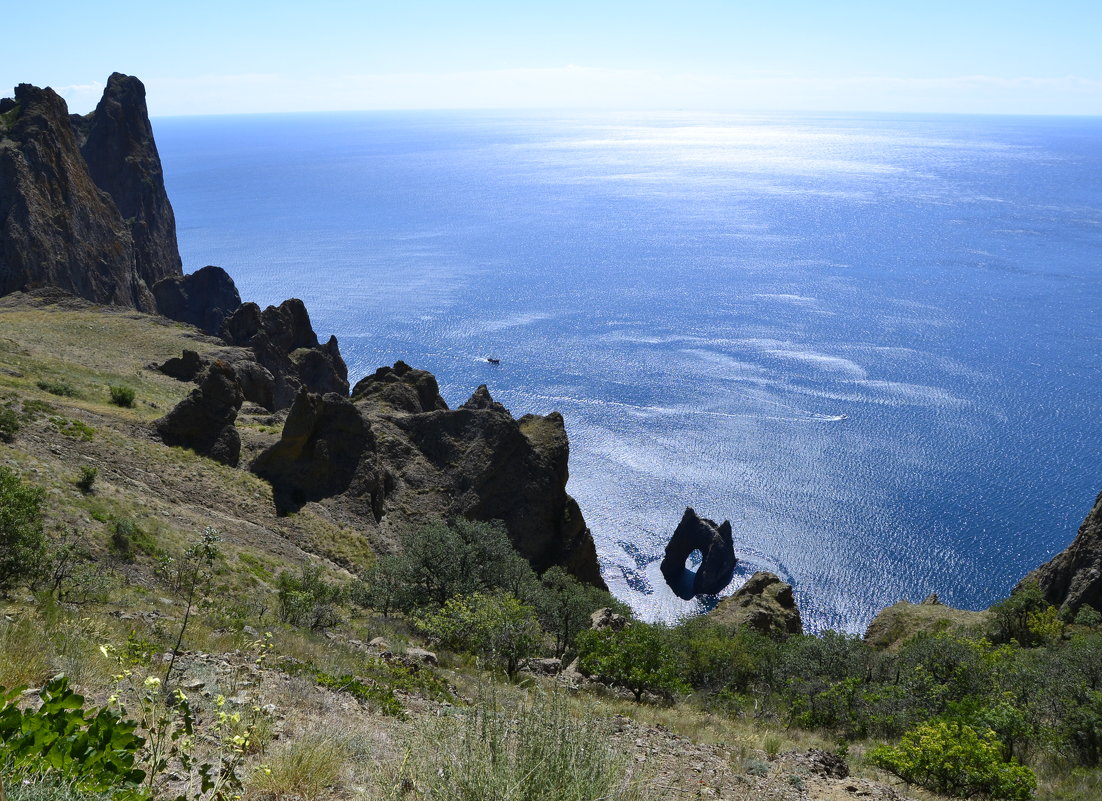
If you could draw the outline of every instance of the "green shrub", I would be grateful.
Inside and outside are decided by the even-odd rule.
[[[36,383],[38,388],[51,394],[62,397],[74,397],[78,396],[77,390],[67,382],[59,380],[55,381],[45,380],[40,380]]]
[[[112,403],[121,407],[132,407],[135,399],[135,392],[133,388],[125,385],[109,385],[110,398]]]
[[[80,475],[76,481],[76,485],[82,492],[86,494],[91,492],[98,472],[97,468],[85,465],[80,468]]]
[[[1088,604],[1084,604],[1075,615],[1074,622],[1077,625],[1092,627],[1097,627],[1102,624],[1102,614],[1094,607]]]
[[[11,406],[0,406],[0,441],[8,442],[12,442],[21,427],[21,421],[18,415]]]
[[[1032,798],[1036,787],[1036,777],[1030,769],[1003,758],[1003,746],[992,731],[979,732],[970,726],[950,721],[935,721],[919,726],[904,735],[898,746],[879,746],[868,753],[867,760],[911,783],[942,794],[966,798],[978,796],[1009,801],[1027,801]]]
[[[9,468],[0,465],[0,592],[4,592],[19,582],[32,579],[41,568],[46,548],[42,513],[43,493],[40,489],[27,485]]]
[[[152,537],[138,526],[134,521],[127,518],[122,518],[115,521],[109,543],[109,549],[116,556],[125,561],[131,561],[141,552],[151,555],[156,555],[158,551],[156,544]]]
[[[582,631],[577,638],[581,668],[584,672],[632,692],[637,702],[641,701],[644,692],[654,693],[668,699],[687,688],[680,676],[678,655],[674,649],[669,631],[663,626],[634,621],[618,632],[611,629]]]
[[[482,655],[498,663],[510,677],[516,674],[521,659],[536,653],[543,634],[535,615],[535,610],[508,593],[475,593],[471,595],[452,598],[438,611],[421,616],[417,622],[419,628],[448,648]]]
[[[1025,648],[1046,642],[1050,631],[1046,629],[1046,624],[1053,625],[1051,615],[1045,616],[1051,606],[1046,599],[1035,581],[1025,583],[1008,598],[994,604],[990,608],[993,618],[993,627],[991,639],[995,642],[1008,642],[1014,639]]]
[[[342,620],[339,607],[346,597],[345,589],[338,584],[325,581],[319,566],[306,564],[297,575],[288,571],[282,571],[277,578],[278,594],[278,613],[281,621],[296,626],[307,627],[313,630],[324,630],[340,624]]]

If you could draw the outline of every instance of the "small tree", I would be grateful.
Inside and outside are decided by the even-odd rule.
[[[476,593],[449,599],[439,611],[421,616],[417,624],[424,632],[440,641],[445,647],[480,654],[498,662],[510,677],[514,676],[521,660],[536,653],[542,638],[542,631],[536,618],[534,609],[508,593]]]
[[[0,466],[0,592],[5,592],[21,581],[33,579],[42,564],[46,547],[43,525],[42,507],[43,493],[41,489],[26,484],[9,468]]]
[[[670,700],[676,692],[686,689],[679,673],[678,657],[671,643],[668,630],[660,625],[635,622],[617,632],[610,629],[582,631],[577,638],[581,670],[617,686],[624,687],[634,694],[636,702],[641,702],[643,692],[652,692]]]
[[[325,630],[341,623],[339,605],[344,601],[346,593],[341,586],[324,580],[319,565],[305,565],[298,575],[283,570],[278,577],[279,616],[282,622],[308,627],[313,630]]]
[[[573,647],[577,634],[589,626],[591,613],[610,604],[609,594],[594,587],[583,584],[558,565],[546,570],[542,577],[542,590],[536,601],[540,620],[545,629],[555,637],[555,655],[560,658],[569,649]]]
[[[1009,801],[1027,801],[1032,798],[1036,787],[1036,777],[1029,768],[1003,758],[1003,747],[991,730],[980,732],[970,726],[950,721],[936,720],[917,727],[904,735],[898,747],[880,746],[867,753],[868,760],[908,782],[942,794],[967,798],[978,796]]]

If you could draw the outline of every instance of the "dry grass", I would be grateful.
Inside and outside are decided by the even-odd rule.
[[[337,784],[349,753],[345,740],[332,734],[319,731],[311,731],[280,745],[269,753],[265,764],[254,772],[248,784],[248,795],[253,798],[273,799],[277,800],[293,798],[309,801],[318,797]]]
[[[42,622],[35,615],[23,614],[13,623],[0,623],[0,685],[7,688],[22,687],[38,687],[52,675],[52,650]]]

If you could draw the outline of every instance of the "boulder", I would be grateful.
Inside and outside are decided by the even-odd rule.
[[[167,277],[157,282],[152,288],[159,313],[168,318],[193,325],[208,334],[217,335],[221,330],[225,319],[241,306],[240,296],[232,279],[221,267],[207,266],[193,273]]]
[[[590,628],[594,630],[604,630],[608,629],[613,631],[618,632],[625,628],[629,622],[628,618],[615,612],[610,608],[602,608],[595,611],[591,614],[591,624]]]
[[[301,391],[295,398],[280,441],[263,452],[252,464],[253,471],[271,481],[280,509],[293,510],[310,501],[322,502],[362,527],[377,552],[392,552],[401,547],[401,532],[458,516],[481,521],[501,521],[515,548],[540,572],[558,564],[581,580],[604,589],[592,536],[574,499],[566,492],[569,447],[561,415],[554,413],[545,416],[529,415],[517,420],[483,388],[476,391],[470,402],[452,411],[440,397],[435,377],[400,362],[375,372],[357,384],[351,401],[332,393],[321,396]]]
[[[688,507],[666,547],[660,569],[668,584],[679,597],[688,600],[700,595],[716,595],[731,582],[737,561],[734,551],[732,530],[728,520],[717,526],[714,521],[698,517],[693,509]],[[700,551],[702,559],[700,565],[694,573],[686,567],[686,563],[693,551]]]
[[[1017,586],[1015,590],[1030,582],[1035,582],[1049,602],[1074,616],[1083,605],[1089,605],[1102,611],[1102,494],[1100,494],[1081,525],[1075,538],[1067,547],[1048,562],[1029,573]]]
[[[396,410],[412,413],[427,412],[435,410],[447,410],[447,404],[440,395],[437,382],[434,376],[426,371],[414,369],[402,361],[398,361],[391,367],[380,367],[372,374],[359,381],[352,390],[353,399],[367,399],[386,404]]]
[[[181,357],[172,357],[156,368],[162,373],[180,381],[193,381],[198,377],[207,364],[196,351],[184,349]]]
[[[770,571],[758,571],[734,594],[720,601],[717,607],[708,614],[717,622],[726,625],[748,626],[762,633],[783,636],[802,633],[802,622],[799,610],[795,602],[792,587]]]
[[[280,512],[296,511],[306,503],[347,492],[356,481],[355,494],[368,498],[373,514],[382,502],[380,483],[374,455],[375,445],[371,425],[348,399],[334,393],[318,395],[301,388],[288,414],[280,440],[261,453],[253,462],[250,469],[271,483]]]
[[[223,362],[213,362],[207,368],[200,385],[166,415],[153,423],[154,429],[167,445],[185,447],[227,465],[236,466],[239,460],[241,443],[234,422],[244,399],[232,368]]]

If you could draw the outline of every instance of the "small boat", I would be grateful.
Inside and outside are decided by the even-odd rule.
[[[500,359],[498,358],[490,357],[486,357],[486,361],[491,364],[498,365],[500,364]]]

